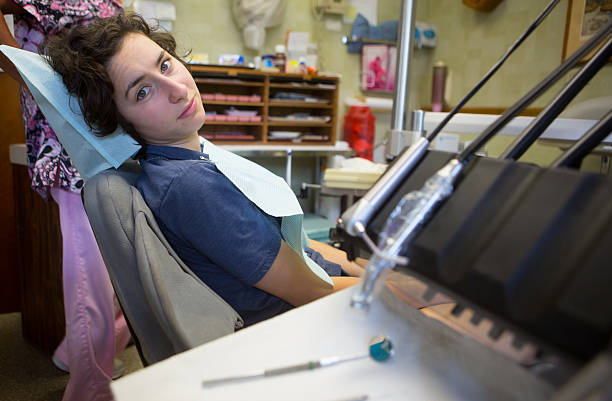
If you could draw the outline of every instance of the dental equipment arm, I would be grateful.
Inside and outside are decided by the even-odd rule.
[[[368,309],[373,292],[380,277],[384,271],[395,266],[401,250],[407,248],[422,226],[427,223],[435,211],[452,192],[454,183],[466,164],[473,156],[478,149],[483,145],[515,115],[521,110],[538,97],[566,72],[571,66],[579,61],[582,57],[586,48],[591,48],[607,38],[612,27],[612,20],[596,36],[596,40],[588,42],[569,58],[516,104],[508,110],[481,134],[460,154],[450,161],[427,181],[421,190],[411,192],[404,196],[389,217],[379,239],[379,248],[366,268],[359,291],[353,297],[351,305],[363,309]],[[577,75],[585,77],[601,68],[600,60],[589,62]],[[598,51],[597,56],[604,55],[608,57],[608,43]],[[589,79],[577,79],[580,89],[587,83]],[[367,237],[365,233],[361,236]],[[582,56],[577,57],[576,53]]]

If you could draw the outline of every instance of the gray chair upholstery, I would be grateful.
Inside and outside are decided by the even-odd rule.
[[[119,170],[110,169],[100,173],[86,182],[83,194],[85,208],[112,282],[144,364],[151,364],[188,349],[232,332],[243,325],[241,317],[223,300],[200,280],[178,257],[161,232],[150,210],[133,184],[141,170],[137,162],[126,162]]]

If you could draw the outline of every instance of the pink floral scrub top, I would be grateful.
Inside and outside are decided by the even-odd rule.
[[[54,132],[39,109],[31,95],[21,88],[21,101],[26,137],[27,161],[29,173],[32,180],[32,188],[44,198],[48,198],[49,187],[58,187],[73,192],[79,193],[83,185],[83,180],[71,162],[70,158],[59,142]],[[16,41],[22,49],[38,53],[38,47],[46,37],[75,26],[87,24],[97,17],[105,18],[119,13],[122,9],[120,0],[13,0],[18,4],[22,6],[26,12],[14,15],[14,32]]]

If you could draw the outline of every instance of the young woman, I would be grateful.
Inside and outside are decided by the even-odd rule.
[[[197,86],[190,73],[175,54],[176,44],[171,35],[154,31],[137,15],[119,15],[72,31],[68,37],[52,39],[46,46],[53,68],[60,73],[70,93],[77,96],[86,121],[102,135],[107,135],[120,125],[144,147],[144,155],[140,161],[144,172],[137,185],[170,243],[186,264],[209,286],[237,310],[249,325],[356,283],[360,268],[348,262],[343,253],[323,244],[311,242],[327,258],[342,263],[342,267],[326,260],[311,248],[306,251],[332,276],[333,287],[314,274],[301,256],[286,243],[282,235],[279,220],[265,213],[246,197],[229,179],[224,176],[202,151],[198,131],[205,121],[205,113]]]

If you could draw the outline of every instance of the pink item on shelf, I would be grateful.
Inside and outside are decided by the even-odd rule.
[[[204,93],[205,94],[201,94],[202,101],[203,100],[214,100],[214,94]]]
[[[217,101],[225,101],[227,100],[227,96],[225,94],[217,93],[215,94],[214,95],[214,100]]]
[[[215,116],[215,120],[218,121],[227,121],[227,116],[218,114]]]
[[[238,116],[237,115],[238,121],[246,122],[250,120],[250,116]]]
[[[258,116],[253,116],[249,117],[249,121],[252,122],[261,122],[262,118],[260,115],[256,115]]]
[[[250,102],[261,102],[261,96],[259,95],[251,95],[250,98]]]
[[[239,95],[238,97],[238,101],[243,102],[249,102],[250,100],[250,96],[243,95]]]
[[[216,119],[216,115],[214,114],[208,114],[208,112],[205,116],[205,121],[215,121]]]
[[[226,121],[238,121],[238,116],[232,115],[227,115],[226,117]]]
[[[226,95],[226,99],[227,101],[231,101],[233,102],[238,101],[239,96],[235,95]]]

